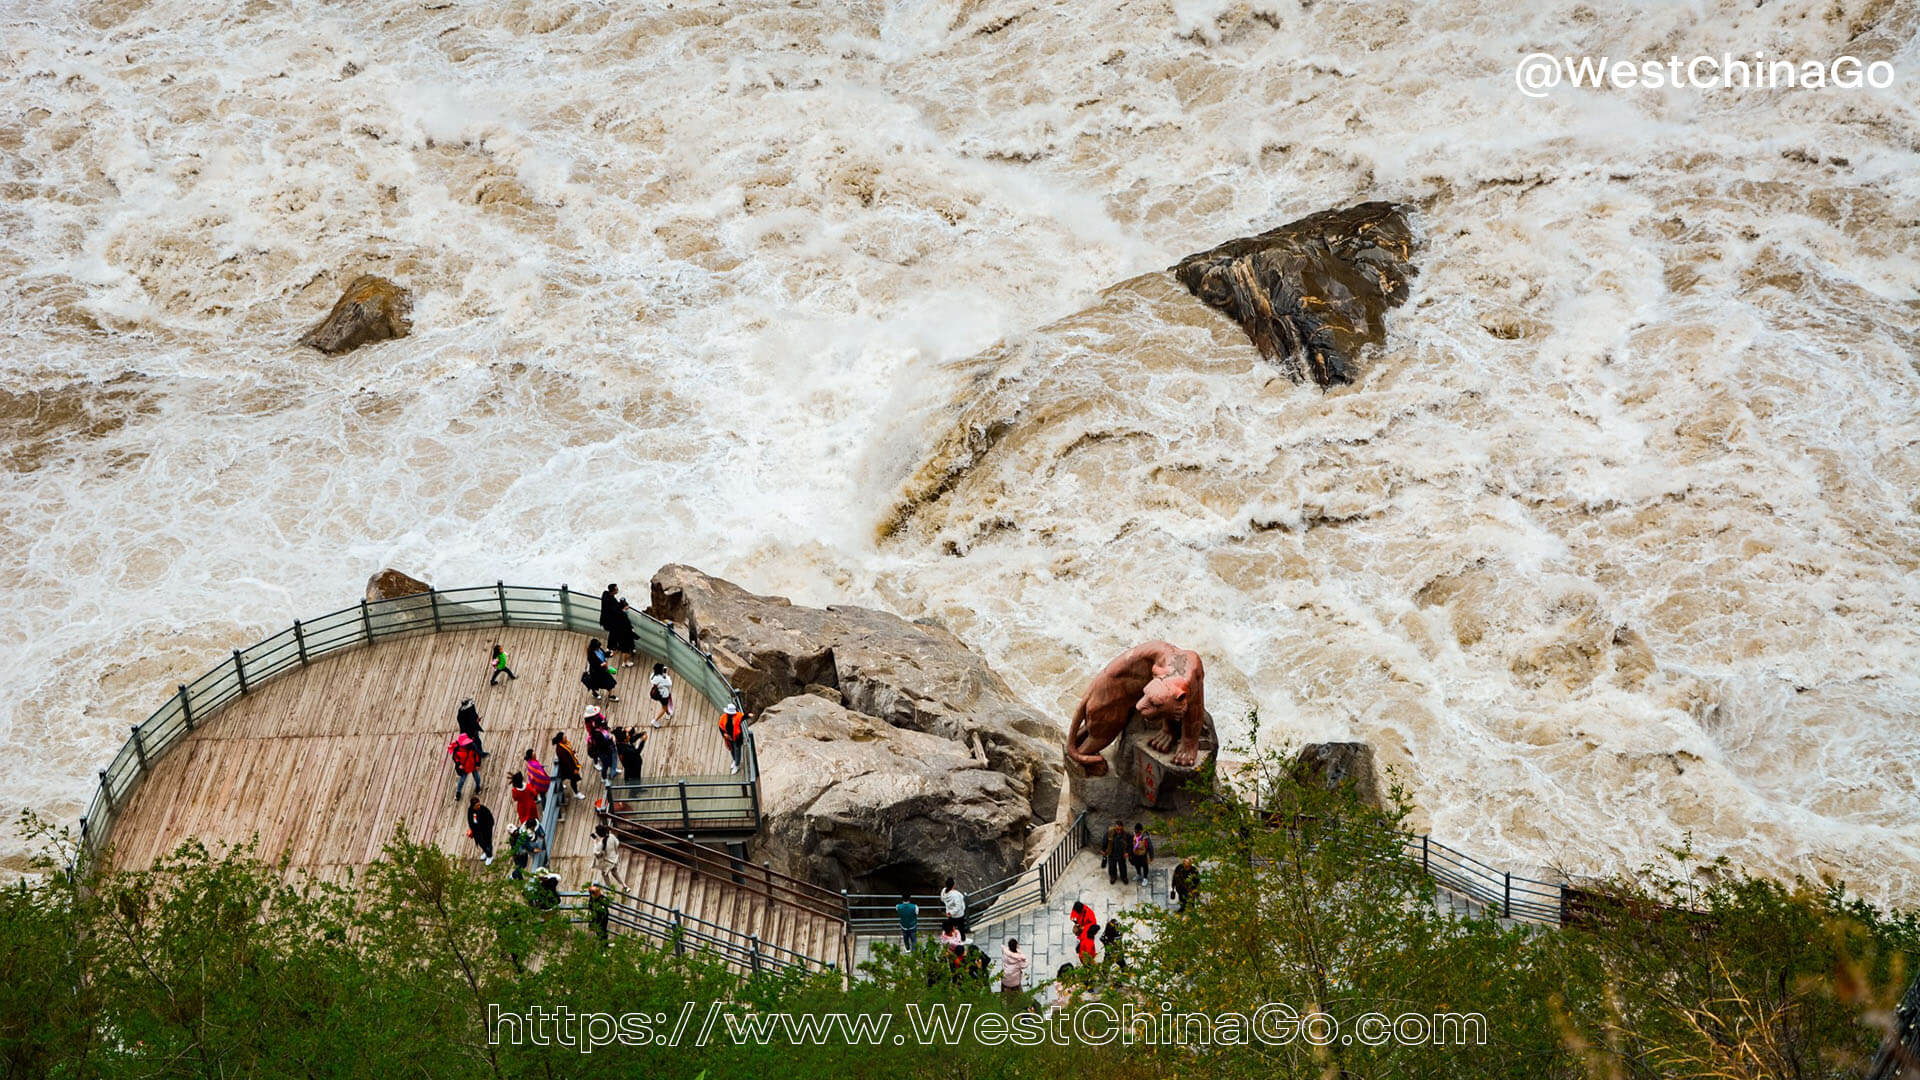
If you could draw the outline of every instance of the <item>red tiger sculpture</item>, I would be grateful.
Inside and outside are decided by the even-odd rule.
[[[1161,641],[1138,645],[1113,660],[1096,677],[1074,711],[1067,740],[1067,755],[1093,776],[1105,775],[1108,767],[1100,752],[1121,735],[1132,716],[1159,723],[1160,731],[1148,743],[1155,750],[1163,753],[1179,745],[1172,758],[1175,765],[1190,766],[1196,761],[1200,737],[1206,728],[1203,663],[1197,653]]]

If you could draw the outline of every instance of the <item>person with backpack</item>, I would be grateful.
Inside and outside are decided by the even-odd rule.
[[[1090,966],[1096,962],[1098,954],[1096,935],[1099,929],[1099,924],[1095,922],[1089,924],[1077,936],[1076,955],[1082,967]]]
[[[598,638],[590,639],[586,654],[587,666],[579,679],[591,693],[594,701],[599,702],[604,691],[610,701],[616,703],[620,700],[615,692],[618,682],[610,665],[611,658]]]
[[[553,910],[559,907],[561,901],[560,892],[560,880],[557,874],[550,869],[544,868],[535,872],[524,889],[530,906],[537,910]]]
[[[555,791],[558,796],[564,798],[564,786],[571,785],[576,799],[585,799],[584,792],[579,788],[582,775],[577,755],[563,731],[554,733],[552,740],[556,755],[554,771]]]
[[[1102,854],[1103,864],[1107,870],[1110,884],[1128,884],[1127,861],[1127,836],[1123,822],[1116,818],[1106,834]]]
[[[1153,856],[1153,845],[1142,823],[1136,823],[1129,844],[1128,857],[1136,872],[1139,882],[1143,886],[1148,885],[1150,862]]]
[[[589,706],[584,720],[587,733],[587,749],[589,757],[601,775],[603,786],[610,785],[618,766],[615,754],[614,739],[605,714],[597,706]]]
[[[478,774],[481,762],[480,755],[473,740],[463,732],[456,735],[446,749],[452,759],[457,779],[454,797],[457,802],[460,798],[468,776],[473,776],[475,793],[481,791],[481,779]]]
[[[477,793],[470,797],[467,814],[468,834],[483,854],[485,865],[490,866],[493,860],[493,840],[494,818],[490,809],[481,803],[480,797]]]
[[[497,642],[491,646],[491,666],[492,670],[489,679],[489,686],[496,685],[501,674],[505,674],[511,681],[517,679],[517,675],[510,668],[508,658],[501,646]]]
[[[463,698],[457,713],[457,726],[459,731],[471,738],[482,759],[489,755],[482,743],[482,728],[477,707],[471,697]]]
[[[512,880],[522,880],[533,853],[533,846],[528,829],[518,823],[509,830],[507,837],[508,851],[514,867],[510,876]]]
[[[532,749],[527,749],[524,755],[523,764],[528,786],[533,792],[540,806],[543,806],[551,790],[552,780],[548,771],[537,757]]]
[[[624,892],[628,888],[617,862],[621,844],[608,825],[603,823],[595,827],[591,849],[593,874],[618,885]]]
[[[1089,907],[1081,900],[1076,900],[1070,910],[1070,922],[1076,938],[1085,935],[1090,927],[1097,926],[1097,918]]]
[[[745,739],[743,715],[737,702],[730,702],[718,722],[719,729],[732,758],[731,772],[737,774],[741,767],[741,757]]]
[[[1125,928],[1115,919],[1110,919],[1100,937],[1100,942],[1108,962],[1123,972],[1127,970],[1127,966],[1122,936]]]
[[[672,693],[672,680],[665,663],[655,662],[650,680],[649,697],[660,705],[658,711],[652,721],[651,727],[659,727],[662,718],[673,720]]]

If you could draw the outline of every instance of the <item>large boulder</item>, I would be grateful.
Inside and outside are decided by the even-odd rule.
[[[300,344],[331,354],[343,353],[368,343],[407,336],[411,329],[412,298],[405,288],[387,279],[374,275],[363,274],[353,279],[326,317],[301,337]]]
[[[742,693],[748,712],[760,715],[755,738],[761,740],[767,714],[780,702],[803,695],[837,696],[843,709],[878,723],[867,730],[925,734],[964,758],[977,757],[1002,778],[1032,824],[1051,822],[1059,811],[1064,784],[1063,733],[1055,721],[1019,700],[1004,680],[952,633],[934,624],[912,622],[887,612],[851,606],[801,607],[781,597],[760,596],[686,566],[669,565],[653,576],[649,614],[697,629],[720,671]],[[969,827],[954,845],[975,851],[943,860],[979,858],[981,867],[1005,865],[1011,837],[993,821],[964,817],[953,820]],[[763,809],[773,832],[804,837],[805,828],[782,820],[807,814],[810,802],[763,793]],[[885,864],[875,849],[838,848],[844,877],[863,879]],[[849,787],[848,798],[875,798],[888,793],[867,781]],[[764,741],[758,743],[763,771],[771,767],[774,755]],[[948,797],[966,799],[975,796],[956,789]]]
[[[364,597],[370,604],[401,597],[427,593],[431,587],[425,582],[392,568],[385,568],[369,578]]]
[[[1292,767],[1292,777],[1297,783],[1317,785],[1332,790],[1351,785],[1352,793],[1358,801],[1381,809],[1385,805],[1376,770],[1374,750],[1369,744],[1361,742],[1310,743],[1302,747]]]
[[[904,888],[922,893],[949,874],[965,885],[979,886],[1019,872],[1032,822],[1029,801],[1015,783],[953,740],[893,725],[812,694],[785,698],[760,714],[752,726],[762,770],[761,799],[769,818],[758,854],[786,872],[832,888],[891,895]]]

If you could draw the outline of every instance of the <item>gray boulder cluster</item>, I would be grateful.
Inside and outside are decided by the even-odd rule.
[[[781,597],[760,596],[687,566],[669,565],[654,576],[648,613],[692,631],[745,700],[762,772],[761,799],[765,824],[756,854],[781,870],[831,887],[870,892],[927,891],[951,873],[965,889],[985,885],[1022,870],[1031,837],[1059,815],[1064,789],[1063,736],[1059,723],[1019,700],[1004,680],[952,633],[935,624],[910,621],[887,612],[851,606],[801,607]]]

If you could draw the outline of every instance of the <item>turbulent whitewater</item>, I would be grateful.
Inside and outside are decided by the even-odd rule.
[[[0,10],[0,686],[1,808],[75,817],[96,769],[174,683],[289,620],[352,603],[371,570],[393,564],[440,583],[628,583],[673,560],[804,602],[856,601],[943,621],[1062,723],[1092,670],[1128,644],[1163,637],[1202,652],[1227,741],[1313,739],[1366,738],[1409,784],[1423,827],[1512,870],[1624,870],[1683,840],[1766,873],[1835,873],[1876,898],[1920,902],[1920,143],[1914,5],[1878,0],[1660,5],[1226,2],[1039,5],[1019,0],[831,4],[192,0],[57,5],[6,0]],[[1405,205],[1419,233],[1419,275],[1343,387],[1295,383],[1167,271],[1186,255],[1365,199]],[[1514,63],[1537,50],[1635,57],[1750,51],[1891,60],[1903,77],[1889,90],[1516,91]],[[360,272],[393,278],[414,294],[412,336],[329,358],[294,343]]]

